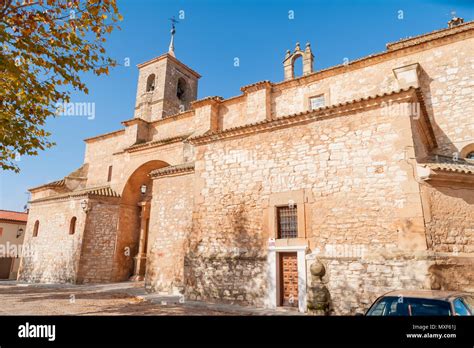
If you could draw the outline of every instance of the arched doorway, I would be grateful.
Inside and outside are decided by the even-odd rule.
[[[169,164],[163,161],[155,160],[144,163],[133,172],[128,179],[125,185],[122,193],[120,205],[119,220],[114,265],[114,279],[118,281],[131,280],[143,280],[145,275],[148,229],[153,188],[149,173],[153,170],[168,166]]]

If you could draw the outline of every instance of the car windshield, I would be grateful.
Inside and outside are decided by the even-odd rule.
[[[369,316],[452,316],[450,304],[446,301],[420,298],[398,297],[387,296],[381,299],[371,307],[367,314]]]

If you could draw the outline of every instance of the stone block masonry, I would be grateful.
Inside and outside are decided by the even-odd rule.
[[[87,139],[84,165],[64,178],[34,189],[25,240],[37,252],[35,259],[23,257],[20,280],[46,282],[102,282],[145,278],[146,290],[183,296],[187,299],[275,307],[297,297],[300,312],[309,304],[321,313],[352,314],[365,310],[379,295],[394,289],[422,289],[473,290],[474,230],[474,127],[473,123],[474,21],[387,45],[386,51],[313,73],[311,45],[305,45],[305,75],[292,77],[293,62],[301,55],[300,48],[286,54],[284,82],[261,81],[241,88],[242,94],[228,99],[217,96],[196,100],[199,75],[169,53],[140,64],[134,118],[123,122],[123,129]],[[67,227],[73,217],[77,218],[76,232],[69,236]],[[86,196],[91,209],[82,210],[79,195]],[[309,273],[313,264],[326,271],[317,272],[315,281]],[[39,220],[39,234],[34,236],[35,222]]]

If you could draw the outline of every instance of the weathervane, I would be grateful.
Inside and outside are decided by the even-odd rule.
[[[174,16],[168,19],[171,21],[171,32],[170,30],[171,35],[171,39],[168,53],[174,57],[175,56],[174,51],[174,36],[176,31],[175,26],[176,23],[179,23],[175,18]]]

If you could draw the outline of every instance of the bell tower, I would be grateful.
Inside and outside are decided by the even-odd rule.
[[[139,118],[144,120],[150,122],[165,118],[188,110],[192,101],[196,100],[197,96],[198,81],[200,75],[178,60],[175,56],[174,49],[175,22],[173,18],[172,22],[171,39],[168,52],[160,56],[138,65],[139,73],[134,118]]]

